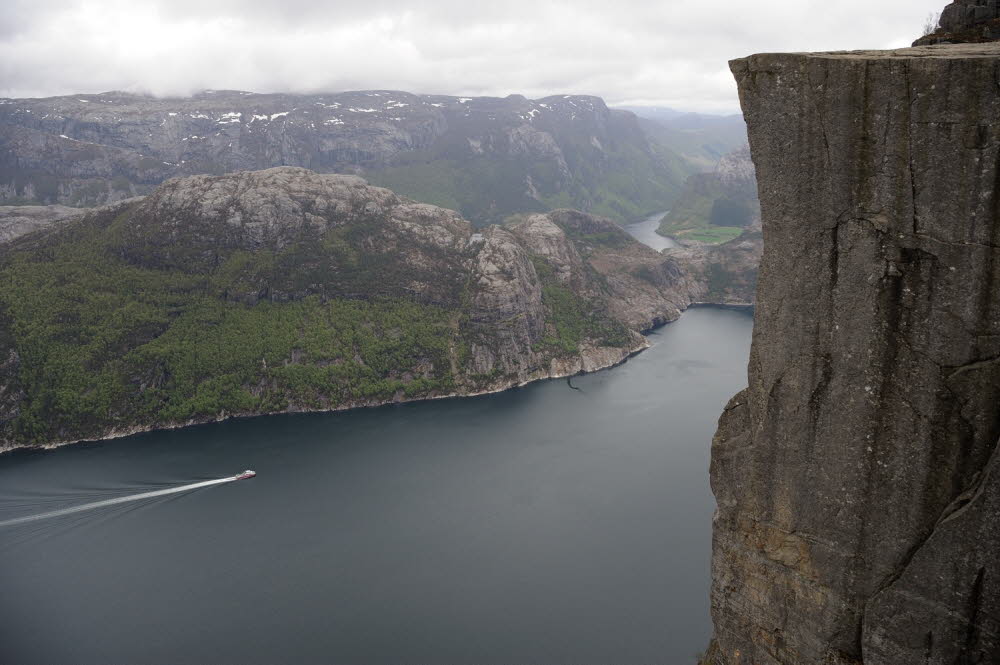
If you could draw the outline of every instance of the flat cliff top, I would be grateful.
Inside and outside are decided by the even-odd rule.
[[[1000,120],[1000,44],[990,43],[916,47],[895,50],[759,55],[733,62],[759,186],[763,241],[747,390],[729,402],[712,446],[711,480],[719,508],[713,519],[713,618],[717,643],[706,661],[712,665],[825,663],[831,665],[1000,663],[1000,377]]]
[[[752,58],[780,56],[784,57],[793,56],[822,59],[873,60],[896,59],[955,59],[1000,57],[1000,42],[986,43],[946,44],[927,46],[911,47],[887,50],[868,50],[816,52],[763,53],[732,60],[731,65],[746,61]]]

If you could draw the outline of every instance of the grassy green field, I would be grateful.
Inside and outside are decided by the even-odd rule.
[[[707,227],[695,228],[676,231],[669,233],[672,237],[683,240],[689,240],[707,244],[720,244],[736,238],[745,230],[740,227],[723,227],[709,226]]]

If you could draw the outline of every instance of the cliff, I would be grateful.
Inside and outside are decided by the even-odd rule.
[[[639,332],[677,317],[692,286],[672,260],[636,242],[612,221],[569,210],[530,215],[506,227],[492,226],[478,233],[458,213],[413,201],[349,175],[322,175],[298,167],[171,179],[148,196],[97,209],[16,238],[0,248],[0,450],[116,436],[138,431],[265,413],[337,409],[500,390],[542,378],[564,376],[614,365],[648,344]]]
[[[522,96],[462,98],[382,90],[306,95],[210,91],[187,98],[160,98],[117,92],[36,99],[0,99],[0,203],[94,206],[148,193],[167,178],[195,174],[215,174],[296,165],[316,171],[357,174],[416,200],[457,210],[478,225],[500,221],[510,214],[571,207],[625,221],[668,207],[693,165],[642,129],[633,113],[609,109],[598,97],[561,95],[531,101]]]
[[[717,664],[819,664],[1000,663],[1000,268],[1000,188],[1000,44],[923,47],[884,52],[759,55],[731,62],[746,117],[759,184],[764,240],[748,389],[732,399],[722,416],[712,450],[711,480],[719,507],[714,521],[712,605],[715,637],[707,662]]]

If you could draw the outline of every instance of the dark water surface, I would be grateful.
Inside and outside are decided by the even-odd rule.
[[[725,401],[744,385],[752,319],[746,312],[697,307],[650,337],[655,347],[615,369],[572,379],[579,392],[556,380],[482,398],[440,401],[342,413],[256,418],[0,458],[0,519],[237,473],[251,467],[260,475],[252,479],[0,529],[0,663],[149,663],[550,664],[554,665],[688,663],[707,644],[710,528],[713,503],[707,476],[710,439]]]
[[[627,232],[635,239],[658,251],[668,248],[672,248],[677,247],[677,244],[672,238],[661,235],[656,231],[662,220],[669,211],[664,211],[653,215],[640,222],[633,223],[625,226],[624,229]]]

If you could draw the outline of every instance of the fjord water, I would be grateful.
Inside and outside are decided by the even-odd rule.
[[[651,215],[642,221],[627,225],[623,228],[635,239],[658,251],[668,248],[672,248],[677,247],[677,244],[672,238],[660,235],[656,230],[659,226],[663,218],[667,215],[669,211],[665,211]]]
[[[709,638],[708,593],[712,501],[707,474],[711,436],[726,400],[745,384],[752,319],[748,312],[697,307],[650,336],[654,347],[616,368],[571,380],[545,382],[495,395],[335,413],[256,418],[0,457],[0,519],[256,470],[257,478],[1,529],[0,536],[0,663],[467,663],[488,664],[692,663]]]

